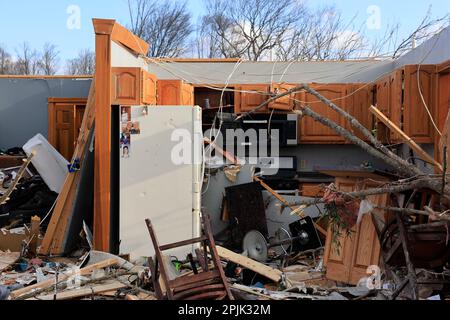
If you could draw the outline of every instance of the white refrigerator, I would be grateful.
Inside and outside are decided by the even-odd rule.
[[[120,161],[120,254],[130,254],[132,261],[141,257],[149,257],[154,255],[154,249],[144,220],[150,218],[156,231],[156,235],[161,245],[199,237],[201,232],[200,218],[201,206],[202,161],[202,148],[203,142],[202,133],[201,108],[184,106],[155,106],[151,107],[141,107],[121,108]],[[193,246],[168,251],[167,254],[184,260],[187,254],[192,252]]]

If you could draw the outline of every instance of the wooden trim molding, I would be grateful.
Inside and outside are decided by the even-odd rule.
[[[61,98],[49,97],[48,99],[48,103],[62,103],[79,104],[87,104],[87,98]]]
[[[450,73],[450,60],[447,61],[439,65],[437,65],[437,73],[441,73],[445,74],[446,73]]]
[[[114,20],[108,19],[93,19],[94,28],[96,35],[109,35],[111,40],[118,43],[122,44],[136,53],[146,56],[148,52],[149,48],[149,44],[144,41]]]

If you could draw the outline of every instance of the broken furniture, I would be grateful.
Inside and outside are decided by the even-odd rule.
[[[327,240],[325,245],[324,264],[327,269],[327,279],[355,285],[363,278],[367,276],[367,271],[370,266],[380,264],[381,250],[377,234],[370,215],[364,215],[360,223],[352,227],[349,234],[344,230],[335,230],[330,226],[328,230]],[[337,178],[335,184],[337,190],[345,192],[359,191],[379,186],[389,181],[385,176],[375,173],[371,170],[351,170],[347,171],[333,170],[319,170],[323,173]],[[382,195],[368,196],[367,198],[371,203],[382,207],[386,205],[389,200],[387,193]],[[379,210],[374,210],[382,221],[387,221],[388,216],[386,212]]]
[[[202,217],[203,227],[203,234],[198,238],[165,245],[160,245],[154,228],[151,221],[147,218],[146,222],[152,241],[156,256],[156,260],[149,259],[151,268],[152,280],[158,299],[179,300],[212,300],[234,299],[227,282],[219,257],[212,234],[209,216],[205,213]],[[203,255],[199,259],[204,259],[201,264],[203,271],[199,272],[193,263],[194,275],[186,275],[171,279],[163,252],[171,249],[195,245],[200,243],[203,250]],[[209,251],[214,267],[213,271],[209,269],[209,263],[207,257]],[[164,294],[159,282],[159,277],[161,277],[164,288]]]
[[[406,226],[406,217],[399,212],[395,212],[395,219],[381,227],[383,224],[377,217],[372,216],[373,221],[380,239],[384,266],[389,275],[396,279],[397,277],[393,276],[396,268],[406,266],[407,272],[405,279],[400,283],[398,283],[395,291],[390,298],[395,300],[405,289],[409,283],[410,289],[410,298],[416,301],[419,297],[419,286],[432,286],[438,284],[446,284],[450,283],[449,279],[444,277],[437,277],[436,279],[424,280],[419,280],[416,273],[416,268],[422,268],[430,270],[442,267],[449,261],[450,255],[450,246],[448,242],[448,232],[450,225],[449,221],[442,221],[425,224]]]
[[[241,248],[243,239],[247,233],[253,230],[256,230],[261,233],[264,237],[268,238],[268,231],[266,219],[265,209],[260,182],[255,182],[229,187],[225,189],[230,223],[232,227],[232,236],[231,234],[232,247]]]

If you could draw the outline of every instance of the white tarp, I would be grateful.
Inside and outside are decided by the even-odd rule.
[[[38,134],[27,142],[23,147],[25,152],[28,156],[33,152],[35,152],[32,163],[44,181],[51,190],[57,193],[60,193],[68,171],[68,167],[69,162],[49,143],[45,137],[40,134]]]

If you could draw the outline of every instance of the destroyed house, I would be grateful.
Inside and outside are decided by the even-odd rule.
[[[344,212],[335,206],[337,194],[380,188],[404,177],[404,172],[369,148],[376,141],[389,148],[388,155],[393,154],[426,175],[440,175],[447,170],[445,148],[448,132],[447,118],[450,105],[450,29],[445,30],[422,45],[396,60],[381,60],[309,62],[252,62],[235,59],[171,59],[146,57],[148,45],[113,20],[94,19],[96,46],[96,73],[92,77],[0,77],[0,147],[4,150],[25,145],[29,139],[39,133],[39,143],[54,163],[61,162],[69,168],[52,191],[59,194],[50,212],[40,244],[40,254],[65,255],[79,247],[82,229],[92,249],[128,256],[132,260],[158,253],[157,245],[152,248],[148,231],[154,232],[162,244],[202,237],[202,213],[207,213],[216,242],[229,249],[219,248],[219,255],[239,264],[240,259],[223,250],[243,251],[254,260],[266,262],[271,252],[281,256],[322,249],[326,279],[356,286],[367,274],[368,267],[383,265],[383,260],[395,258],[402,243],[399,239],[390,247],[380,242],[379,220],[387,224],[396,219],[396,212],[386,208],[397,207],[388,192],[365,196],[363,202],[347,201]],[[436,195],[427,188],[417,188],[406,202],[411,210],[424,212]],[[448,245],[440,245],[433,257],[423,258],[419,252],[415,263],[423,268],[431,268],[449,258]],[[181,258],[194,250],[194,246],[168,247],[170,254]],[[331,224],[337,217],[349,226],[349,233],[336,231]],[[40,176],[51,170],[38,160],[39,152],[31,162],[37,168],[43,166]],[[429,223],[425,215],[417,214],[416,225]],[[226,134],[237,130],[248,135],[241,139]],[[266,278],[279,277],[276,271],[263,274]],[[371,214],[362,214],[363,203]],[[151,226],[143,221],[151,219]]]

